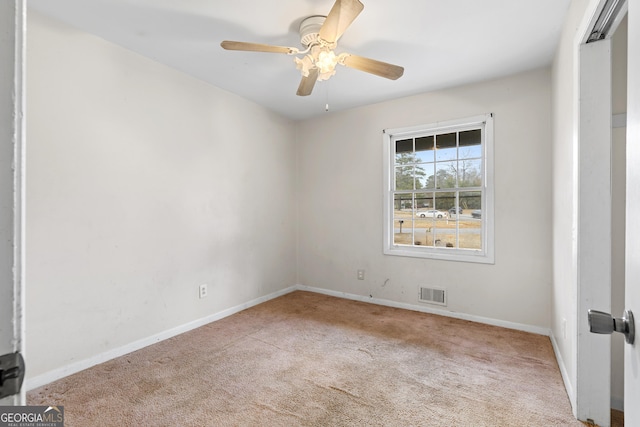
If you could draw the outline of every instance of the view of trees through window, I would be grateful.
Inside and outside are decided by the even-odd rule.
[[[483,171],[482,130],[477,128],[396,140],[394,152],[394,214],[393,218],[394,236],[394,245],[425,246],[464,249],[482,249],[482,181]]]

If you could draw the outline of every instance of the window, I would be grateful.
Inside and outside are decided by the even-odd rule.
[[[384,226],[384,254],[394,255],[487,263],[493,263],[493,118],[491,114],[476,117],[407,128],[384,130],[385,203]]]

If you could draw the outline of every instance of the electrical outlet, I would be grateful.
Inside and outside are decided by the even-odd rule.
[[[208,288],[207,290],[207,284],[203,284],[199,286],[199,298],[201,299],[207,297]]]
[[[565,339],[567,338],[566,323],[566,319],[564,318],[563,317],[561,325],[562,331],[561,330],[563,338]]]
[[[361,269],[357,270],[357,279],[360,280],[364,280],[365,276],[365,270]]]

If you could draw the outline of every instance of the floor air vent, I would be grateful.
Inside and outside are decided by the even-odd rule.
[[[441,289],[422,287],[420,287],[419,301],[434,304],[442,305],[446,306],[447,304],[446,299],[446,295],[445,290]]]

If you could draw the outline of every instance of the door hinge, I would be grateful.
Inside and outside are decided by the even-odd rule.
[[[25,373],[25,367],[24,360],[20,352],[8,354],[0,356],[0,398],[2,398],[16,394],[20,392]]]

